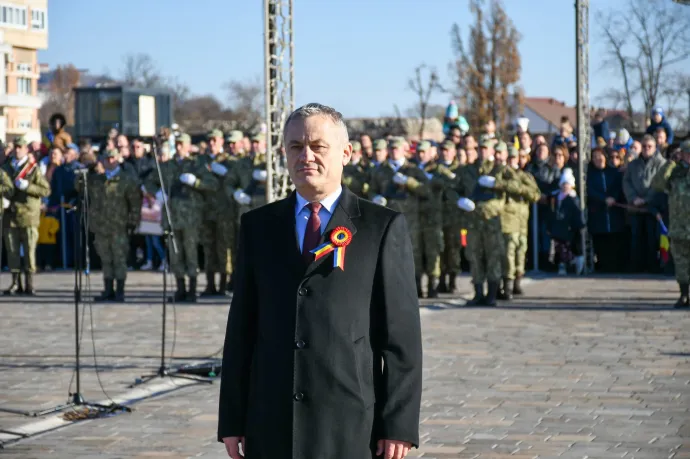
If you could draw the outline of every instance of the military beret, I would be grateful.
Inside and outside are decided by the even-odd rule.
[[[680,148],[681,152],[684,153],[690,153],[690,140],[685,140],[685,141],[681,143]]]
[[[208,137],[209,139],[214,138],[222,138],[223,136],[223,132],[219,129],[215,129],[211,131],[210,131],[208,135]]]
[[[504,152],[508,150],[507,144],[503,141],[499,141],[496,145],[495,147],[495,151],[500,152]]]
[[[456,146],[454,142],[450,140],[447,140],[443,142],[442,147],[444,149],[449,149],[456,148]]]
[[[108,149],[110,150],[106,150],[103,154],[103,157],[108,158],[118,157],[119,155],[119,151],[116,149]]]
[[[518,150],[512,145],[508,147],[508,157],[510,158],[519,156],[519,154]]]
[[[405,140],[401,137],[394,137],[391,141],[391,147],[395,148],[399,148],[404,146],[405,142]]]
[[[237,130],[232,130],[234,131],[231,131],[227,138],[228,143],[233,143],[241,141],[244,137],[243,133],[241,131]]]
[[[26,146],[28,145],[28,141],[25,136],[19,136],[14,139],[14,142],[15,146]]]
[[[431,148],[431,143],[428,141],[422,141],[418,143],[417,148],[416,148],[418,152],[427,151]]]
[[[189,135],[189,134],[184,133],[182,134],[176,138],[176,142],[179,143],[187,144],[191,144],[191,138]]]
[[[381,139],[374,141],[374,149],[377,150],[383,150],[387,149],[387,144],[386,140],[382,139]]]
[[[352,141],[351,143],[353,151],[357,151],[358,152],[362,150],[361,143],[358,141]]]

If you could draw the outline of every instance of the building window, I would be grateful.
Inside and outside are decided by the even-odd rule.
[[[17,94],[26,95],[32,95],[32,80],[29,78],[17,78]]]
[[[31,29],[35,31],[42,31],[46,29],[46,11],[39,9],[33,9],[32,7],[31,14]]]
[[[27,28],[27,7],[16,6],[5,4],[0,4],[0,25],[23,29]]]
[[[18,63],[16,66],[16,71],[19,72],[31,73],[32,67],[32,65],[27,63]]]
[[[31,129],[33,128],[32,124],[32,120],[30,118],[26,119],[23,119],[18,122],[19,128],[26,129]]]

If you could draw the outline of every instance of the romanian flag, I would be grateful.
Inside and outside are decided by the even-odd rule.
[[[669,246],[668,230],[664,223],[660,220],[659,222],[660,226],[660,244],[659,248],[660,252],[660,257],[663,263],[668,263],[669,259],[669,250],[670,244]]]
[[[463,248],[467,246],[467,229],[461,229],[460,235],[461,237],[461,245]]]

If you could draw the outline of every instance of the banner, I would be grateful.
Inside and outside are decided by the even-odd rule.
[[[162,216],[162,208],[160,203],[156,200],[144,197],[141,210],[141,221],[137,231],[139,234],[150,235],[163,235],[162,224],[161,226]]]

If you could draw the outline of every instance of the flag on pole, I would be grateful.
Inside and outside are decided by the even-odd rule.
[[[668,235],[668,230],[662,220],[659,221],[660,227],[660,244],[659,249],[660,253],[660,257],[663,263],[668,263],[669,259],[669,249],[670,247]]]

